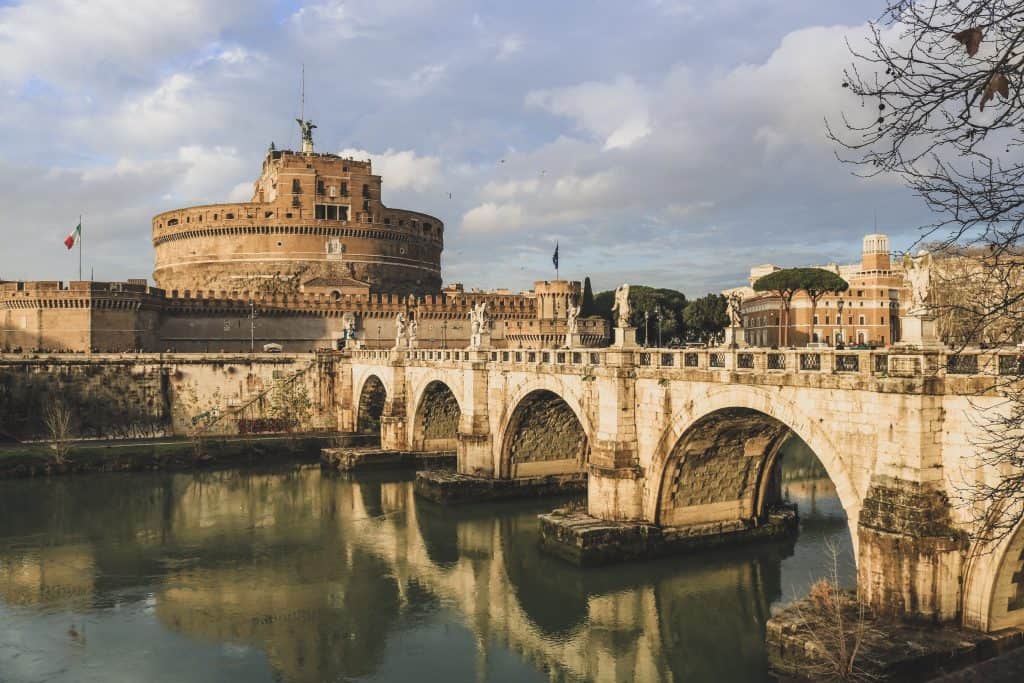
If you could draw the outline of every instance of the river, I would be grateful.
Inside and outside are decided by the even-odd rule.
[[[536,514],[556,505],[551,500],[443,509],[414,498],[410,475],[331,477],[311,467],[252,471],[94,475],[0,482],[0,682],[39,681],[288,681],[747,681],[768,680],[763,627],[772,609],[801,594],[832,566],[826,547],[831,540],[840,548],[840,576],[847,585],[854,581],[848,526],[831,484],[800,442],[783,459],[785,492],[801,506],[801,534],[796,542],[767,543],[659,561],[580,570],[538,552]]]

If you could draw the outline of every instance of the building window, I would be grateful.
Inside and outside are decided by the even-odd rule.
[[[859,323],[860,325],[864,325],[865,323],[865,317],[864,315],[860,315],[859,318]]]
[[[175,218],[176,219],[169,219],[167,222],[167,226],[170,227],[178,225],[179,221]]]
[[[368,184],[363,184],[362,189],[362,196],[365,197],[370,197],[369,186]]]
[[[383,222],[384,222],[385,225],[390,225],[391,223],[391,219],[389,218],[385,218]]]
[[[347,182],[341,182],[341,188],[340,192],[342,197],[348,196],[348,186]]]
[[[885,317],[881,315],[880,324],[884,325],[885,323]]]
[[[813,317],[813,324],[815,325],[819,324],[819,319],[817,314],[816,313]],[[817,341],[816,338],[815,341]]]
[[[318,179],[317,184],[317,194],[321,194],[321,195],[325,193],[325,185],[324,181]]]
[[[830,324],[830,316],[827,314],[826,313],[825,320],[825,324],[828,325]]]
[[[300,180],[296,178],[292,180],[292,193],[301,193],[301,184]]]
[[[322,204],[316,204],[315,207],[315,218],[321,220],[326,218],[326,206]]]
[[[363,206],[363,210],[365,211],[369,211],[370,209],[370,200],[368,199],[364,199]]]

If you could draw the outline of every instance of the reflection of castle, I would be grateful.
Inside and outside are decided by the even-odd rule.
[[[468,309],[485,300],[494,326],[490,334],[496,346],[522,347],[555,346],[564,341],[568,306],[579,297],[579,282],[539,282],[532,292],[465,292],[459,284],[442,289],[441,266],[444,226],[441,220],[423,213],[389,208],[382,203],[382,177],[373,174],[371,162],[314,152],[311,136],[304,125],[303,152],[269,149],[250,202],[197,206],[160,213],[152,221],[156,287],[148,287],[145,279],[123,282],[0,282],[0,350],[17,348],[80,351],[172,350],[181,351],[244,351],[272,341],[293,352],[335,346],[344,335],[343,314],[356,315],[358,335],[367,346],[388,346],[395,337],[394,318],[400,311],[417,320],[420,347],[464,347],[469,338]],[[599,319],[580,320],[581,342],[595,344],[607,339],[607,326]]]

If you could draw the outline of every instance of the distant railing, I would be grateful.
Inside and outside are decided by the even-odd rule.
[[[895,376],[905,377],[926,374],[944,374],[952,376],[1007,376],[1024,375],[1024,362],[1019,362],[1017,354],[997,351],[927,353],[889,349],[885,351],[816,349],[812,351],[799,349],[779,350],[752,348],[735,349],[709,348],[686,350],[658,349],[636,349],[628,351],[612,348],[586,349],[519,349],[459,350],[419,349],[398,351],[400,358],[430,363],[444,361],[464,362],[484,358],[495,364],[553,364],[577,367],[631,365],[645,371],[669,368],[691,371],[704,369],[745,371],[800,372],[872,375],[880,377]],[[359,349],[342,352],[357,360],[369,362],[386,362],[397,351],[387,349]]]

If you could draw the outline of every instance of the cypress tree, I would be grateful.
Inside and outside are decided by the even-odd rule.
[[[585,277],[582,296],[580,316],[589,316],[594,314],[594,296],[589,276]]]

